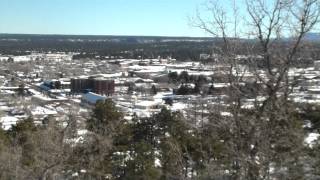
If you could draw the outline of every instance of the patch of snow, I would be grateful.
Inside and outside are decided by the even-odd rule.
[[[12,126],[12,125],[16,125],[17,121],[19,121],[19,119],[15,117],[9,116],[4,116],[6,117],[2,117],[0,120],[1,124],[2,124],[2,128],[5,130],[9,130]]]
[[[53,115],[57,114],[57,112],[53,110],[50,110],[50,109],[38,106],[32,110],[31,113],[33,115]]]
[[[307,137],[306,137],[304,141],[305,141],[306,144],[310,147],[312,147],[315,143],[316,139],[317,141],[320,135],[319,133],[309,133]]]

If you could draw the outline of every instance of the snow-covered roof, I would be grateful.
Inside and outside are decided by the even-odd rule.
[[[135,103],[135,106],[138,107],[149,107],[154,106],[160,104],[158,102],[154,101],[150,101],[144,100],[146,101],[139,101]]]
[[[101,96],[101,95],[90,92],[85,94],[82,96],[82,99],[92,104],[94,104],[99,100],[105,100],[106,98],[105,96]]]
[[[173,103],[173,105],[168,107],[173,111],[177,111],[182,110],[187,108],[187,104],[186,103],[178,102],[177,103]]]
[[[160,72],[165,70],[166,66],[146,66],[132,65],[134,66],[130,66],[129,69],[134,70],[140,72]]]

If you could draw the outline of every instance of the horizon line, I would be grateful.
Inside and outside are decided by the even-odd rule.
[[[171,35],[119,35],[103,34],[105,35],[99,34],[69,34],[51,33],[0,33],[0,35],[37,35],[58,36],[104,36],[115,37],[119,36],[126,37],[161,37],[178,38],[217,38],[219,37],[205,36],[183,36],[175,35],[177,36]]]

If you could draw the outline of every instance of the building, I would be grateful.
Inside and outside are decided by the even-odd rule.
[[[111,95],[115,92],[115,84],[114,80],[108,78],[98,77],[78,77],[80,78],[75,78],[71,79],[71,93],[80,93],[93,92],[98,94],[110,96]]]
[[[74,93],[83,93],[87,91],[92,91],[93,87],[93,79],[91,79],[87,77],[78,77],[80,78],[75,78],[71,79],[71,92]]]
[[[89,93],[84,94],[81,99],[81,103],[84,105],[91,106],[95,105],[98,101],[103,101],[107,99],[105,96],[101,96],[101,95],[89,92]]]
[[[98,94],[103,94],[109,96],[113,94],[114,93],[115,85],[114,80],[110,80],[101,78],[97,79],[94,79],[93,82],[93,92],[97,93]]]

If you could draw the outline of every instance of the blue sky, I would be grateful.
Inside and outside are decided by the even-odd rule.
[[[188,22],[188,17],[194,14],[197,7],[204,1],[200,0],[0,0],[0,33],[15,33],[38,34],[75,34],[98,35],[146,35],[169,36],[207,36],[204,32],[196,28],[191,27]]]

